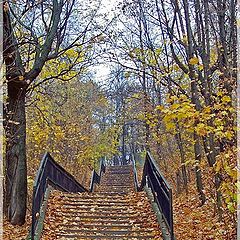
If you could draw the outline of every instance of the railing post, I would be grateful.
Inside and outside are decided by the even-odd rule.
[[[145,161],[143,171],[141,183],[140,188],[142,190],[144,186],[145,186],[147,181],[146,180],[146,179],[148,175],[148,159],[146,154]]]
[[[133,164],[134,178],[134,182],[136,190],[137,191],[139,191],[138,177],[137,174],[136,163],[135,158],[133,153],[131,156],[132,166]]]
[[[93,170],[92,173],[90,185],[89,191],[92,192],[93,190],[95,178],[95,170]]]
[[[174,240],[174,232],[173,221],[173,217],[172,202],[172,189],[170,189],[170,198],[169,199],[171,208],[170,212],[171,210],[171,220],[170,224],[171,234],[171,239]]]
[[[89,190],[91,192],[93,192],[94,188],[94,185],[95,183],[100,184],[102,173],[103,172],[105,172],[104,158],[100,158],[99,163],[99,174],[94,170],[93,169],[92,174]]]
[[[32,207],[32,218],[31,233],[31,239],[34,240],[35,230],[36,219],[35,206],[35,199],[34,199],[36,192],[36,188],[37,187],[33,186],[33,192]]]

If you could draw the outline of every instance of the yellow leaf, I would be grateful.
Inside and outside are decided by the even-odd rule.
[[[204,69],[203,65],[199,65],[198,69],[201,71]]]
[[[219,172],[222,166],[221,161],[217,161],[215,165],[215,171],[218,172]]]
[[[199,63],[199,59],[196,57],[194,57],[190,59],[189,62],[191,65],[195,65]]]
[[[179,66],[175,64],[174,66],[173,64],[173,70],[178,71],[179,70]]]
[[[188,43],[188,39],[186,35],[184,35],[184,37],[182,39],[183,43],[186,44]]]
[[[167,122],[166,125],[166,129],[169,130],[174,130],[175,128],[175,124],[171,122]]]
[[[23,76],[19,76],[18,80],[19,79],[21,81],[25,80],[24,79],[24,77]]]
[[[161,105],[157,105],[159,106],[156,106],[156,110],[158,110],[162,111],[164,108],[165,107]]]
[[[196,132],[201,136],[203,136],[207,134],[206,125],[204,123],[200,123],[198,124],[197,124],[196,128]]]
[[[231,98],[228,96],[223,96],[222,101],[224,103],[231,102]]]
[[[225,135],[227,139],[231,140],[232,139],[234,135],[233,136],[233,132],[229,131],[226,131]]]

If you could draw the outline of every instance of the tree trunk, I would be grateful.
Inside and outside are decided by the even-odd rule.
[[[188,45],[187,53],[188,61],[189,72],[189,76],[191,80],[191,95],[192,93],[191,100],[194,105],[195,103],[196,110],[200,110],[201,109],[201,105],[199,97],[195,68],[191,63],[190,65],[190,61],[194,56],[194,47],[193,40],[194,42],[190,21],[189,4],[187,0],[183,0],[184,11],[185,15],[185,19],[187,31]],[[205,203],[206,199],[203,189],[203,185],[202,178],[201,170],[199,166],[199,164],[201,161],[201,147],[198,135],[197,134],[195,130],[194,133],[194,148],[195,158],[196,164],[195,162],[196,182],[197,188],[202,205]],[[195,122],[195,127],[197,124],[197,122]]]
[[[194,134],[194,139],[195,143],[194,145],[195,159],[196,161],[195,166],[196,180],[196,184],[199,195],[200,200],[202,205],[205,203],[206,199],[206,197],[203,191],[203,187],[202,176],[201,170],[199,166],[199,164],[201,160],[201,148],[199,140],[199,138],[195,132]]]
[[[180,194],[181,192],[181,185],[180,174],[180,170],[177,170],[176,175],[176,180],[177,194]]]
[[[187,194],[188,192],[188,185],[187,174],[185,162],[185,154],[184,150],[183,145],[181,134],[179,131],[179,125],[177,122],[176,124],[178,132],[175,136],[177,144],[179,149],[181,161],[181,166],[183,181],[184,188],[186,192]]]
[[[126,124],[124,121],[123,125],[123,129],[122,140],[122,163],[123,165],[127,165],[126,152],[126,139],[127,133]]]
[[[25,104],[26,89],[27,85],[25,79],[22,79],[24,74],[24,69],[21,63],[20,56],[16,44],[16,40],[13,31],[9,12],[6,7],[3,12],[3,20],[4,24],[3,33],[4,31],[3,54],[4,60],[6,67],[6,75],[8,90],[8,97],[6,107],[5,125],[4,125],[6,137],[6,141],[5,186],[5,195],[4,197],[5,213],[9,221],[13,224],[23,225],[25,221],[27,194],[27,177],[26,154],[26,127]],[[7,5],[7,2],[3,3]]]
[[[16,224],[20,225],[24,224],[25,220],[26,211],[27,191],[27,175],[26,152],[26,126],[25,103],[25,88],[14,88],[12,87],[14,81],[8,81],[12,84],[8,84],[8,98],[7,113],[6,138],[6,194],[5,198],[7,209],[6,213],[9,220],[12,224]]]

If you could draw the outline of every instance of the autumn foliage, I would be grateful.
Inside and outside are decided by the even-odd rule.
[[[80,183],[88,188],[92,169],[98,169],[99,159],[105,156],[108,164],[119,163],[129,164],[134,156],[140,180],[146,151],[150,151],[173,190],[174,230],[177,239],[204,239],[229,240],[236,239],[237,203],[237,191],[239,187],[237,180],[237,83],[237,3],[233,0],[210,1],[206,0],[155,0],[125,0],[116,4],[112,12],[106,13],[105,5],[97,1],[50,1],[49,5],[39,1],[34,5],[20,1],[4,2],[4,58],[5,66],[4,87],[7,91],[4,96],[5,164],[4,162],[7,195],[6,206],[11,210],[13,205],[17,204],[18,215],[13,212],[7,219],[16,224],[24,224],[26,209],[31,210],[31,198],[33,182],[41,159],[45,151],[49,151],[56,161],[76,177]],[[5,221],[6,236],[14,235],[16,230]],[[25,224],[19,231],[19,239],[27,229]],[[100,77],[98,71],[108,73]]]

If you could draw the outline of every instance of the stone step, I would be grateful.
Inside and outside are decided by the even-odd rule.
[[[78,223],[72,224],[60,224],[61,229],[63,227],[71,229],[73,229],[81,227],[91,229],[95,228],[100,229],[113,229],[111,230],[118,229],[130,229],[133,227],[127,223],[129,222],[127,222],[124,224],[114,224],[110,223],[110,224],[106,222],[107,223],[101,224],[83,224],[82,223],[76,224]]]
[[[132,169],[132,165],[119,165],[117,166],[106,166],[106,170],[111,170],[114,169],[112,170],[119,169]]]
[[[104,175],[105,176],[111,176],[115,177],[117,174],[117,177],[121,177],[121,175],[126,176],[127,174],[127,176],[131,175],[132,172],[130,171],[106,171]]]
[[[103,208],[109,208],[113,207],[118,208],[128,208],[129,206],[130,205],[126,202],[127,203],[119,203],[121,204],[117,203],[118,204],[110,202],[109,203],[105,202],[107,203],[97,202],[98,203],[94,202],[90,203],[88,202],[80,203],[76,202],[78,203],[64,203],[64,205],[62,205],[70,208],[71,207],[78,208],[76,207],[85,208],[90,208],[94,207]]]
[[[72,214],[74,213],[62,212],[61,211],[61,215],[67,220],[68,219],[72,219],[73,221],[77,220],[92,219],[109,219],[113,220],[115,219],[119,220],[128,219],[134,219],[139,217],[139,216],[135,214],[131,215],[113,215],[114,214],[106,215],[98,215],[94,214],[82,215],[78,213]]]
[[[139,220],[135,222],[134,219],[131,219],[131,223],[130,225],[129,219],[123,218],[125,219],[102,219],[82,218],[84,219],[78,218],[74,218],[74,223],[80,225],[91,225],[91,224],[95,226],[97,225],[118,224],[126,224],[130,226],[131,226],[131,224],[136,224],[136,225],[145,223],[143,221],[139,221]],[[73,219],[69,218],[65,218],[64,221],[64,222],[68,223],[73,223]]]
[[[103,186],[101,185],[108,186],[119,186],[132,187],[133,186],[132,182],[127,183],[127,184],[119,182],[118,182],[104,181],[106,182],[101,182],[101,184],[97,186]]]
[[[97,191],[95,192],[99,192],[114,193],[119,193],[120,191],[121,194],[125,194],[133,191],[133,189],[120,189],[122,188],[116,189],[112,189],[100,188],[95,190]]]
[[[121,187],[124,188],[133,188],[134,185],[132,185],[118,184],[107,183],[105,184],[97,185],[97,188],[101,187],[105,187],[112,188],[110,187],[115,188]]]
[[[125,188],[129,188],[133,187],[133,185],[129,185],[117,184],[119,185],[113,184],[108,184],[110,183],[106,184],[102,184],[98,186],[100,187],[104,187],[115,188],[120,188],[118,187]]]
[[[104,177],[108,176],[112,176],[111,175],[115,177],[120,177],[124,176],[131,177],[131,173],[133,173],[129,171],[128,173],[128,171],[122,172],[124,171],[119,172],[121,171],[116,172],[118,171],[108,171],[103,174]]]
[[[105,179],[103,178],[100,183],[101,184],[107,184],[105,183],[114,184],[119,184],[130,185],[134,182],[132,181],[134,180],[130,179],[117,178]]]
[[[116,194],[120,193],[121,194],[125,194],[133,191],[133,189],[113,189],[99,188],[101,189],[96,189],[96,192],[103,192],[111,194],[116,193]]]
[[[119,174],[109,174],[105,173],[102,178],[102,180],[104,179],[111,180],[115,179],[115,180],[119,179],[131,181],[132,179],[130,175],[128,174],[121,174],[123,175]]]
[[[99,185],[95,185],[98,186],[119,186],[132,187],[133,185],[133,183],[131,182],[125,183],[117,181],[119,182],[111,182],[113,181],[109,182],[105,181],[106,182],[101,182],[101,184]]]
[[[101,186],[102,185],[119,185],[130,186],[134,184],[132,180],[126,181],[126,179],[102,179],[102,180],[99,185]]]
[[[89,229],[62,229],[60,233],[60,234],[63,233],[83,233],[95,235],[96,234],[115,236],[116,235],[128,236],[130,235],[134,236],[135,235],[141,235],[146,236],[147,234],[153,236],[151,233],[152,233],[152,230],[107,230]]]
[[[133,190],[133,187],[129,187],[119,186],[115,187],[107,186],[101,185],[103,186],[100,186],[96,189],[101,189],[105,190],[103,189],[116,190],[123,190],[121,189],[126,190]]]
[[[89,208],[73,208],[63,207],[63,209],[62,211],[76,212],[76,211],[80,214],[94,213],[105,214],[110,214],[108,213],[117,214],[134,213],[135,211],[134,209],[130,209],[114,208],[93,208],[95,207]]]
[[[129,185],[121,184],[116,185],[114,184],[109,183],[105,184],[102,184],[97,186],[99,189],[99,187],[114,188],[133,188],[133,185]]]
[[[134,183],[133,182],[132,180],[126,181],[126,179],[117,180],[113,179],[102,179],[99,185],[104,185],[102,184],[106,185],[104,184],[113,185],[121,185],[130,186]]]
[[[91,206],[93,205],[104,206],[108,205],[107,206],[111,205],[118,206],[127,206],[129,205],[129,201],[127,200],[115,201],[117,200],[110,200],[106,201],[93,199],[89,200],[80,200],[82,199],[76,200],[72,199],[69,201],[65,201],[65,204],[63,205],[71,205],[76,206],[87,205]]]
[[[115,179],[107,179],[109,180],[102,179],[101,183],[100,184],[100,185],[107,184],[116,185],[114,184],[119,185],[132,185],[133,183],[133,181],[132,180],[126,181],[126,179],[117,179],[119,180]]]
[[[139,217],[138,216],[136,212],[136,211],[116,211],[100,211],[96,210],[92,211],[88,211],[80,210],[76,212],[75,208],[74,210],[73,208],[72,211],[69,209],[59,209],[61,210],[56,210],[56,212],[61,212],[61,214],[63,214],[71,216],[80,216],[80,217],[84,216],[88,216],[90,217],[98,215],[100,217],[115,217],[115,218],[119,216],[119,218],[123,217],[124,216],[131,217],[133,214],[135,217]]]
[[[107,169],[105,172],[105,174],[112,173],[114,173],[123,174],[121,173],[125,174],[126,173],[131,174],[133,172],[132,169]]]
[[[100,228],[105,228],[116,229],[114,228],[121,229],[125,229],[123,228],[131,229],[132,227],[128,222],[124,224],[118,223],[119,224],[115,224],[107,222],[104,224],[84,224],[83,227],[91,228],[95,227]]]
[[[113,205],[111,206],[106,206],[100,207],[95,205],[89,206],[80,206],[64,205],[63,207],[64,209],[68,209],[70,210],[72,209],[76,211],[76,210],[83,211],[81,210],[94,211],[96,210],[97,211],[126,211],[133,210],[133,207],[123,206],[117,206],[117,207]]]
[[[99,236],[93,235],[87,235],[67,234],[57,234],[57,238],[60,240],[66,240],[71,239],[78,240],[93,239],[106,240],[110,239],[112,240],[116,239],[127,240],[137,240],[139,239],[150,240],[157,239],[152,236],[130,236],[128,235],[127,237],[119,236],[114,236],[114,239],[112,236],[98,235]]]
[[[122,194],[118,194],[114,193],[113,195],[108,195],[108,193],[94,193],[90,195],[71,194],[67,194],[62,198],[67,199],[76,199],[87,200],[97,199],[101,200],[99,199],[114,200],[125,200],[125,198]]]
[[[102,192],[106,194],[113,195],[118,194],[125,195],[130,192],[131,192],[131,190],[129,191],[121,191],[121,192],[117,190],[116,191],[112,190],[114,191],[107,191],[103,190],[105,191],[100,191],[98,192]]]
[[[114,227],[110,225],[94,225],[96,226],[91,225],[87,225],[85,224],[81,225],[67,224],[63,224],[65,225],[60,225],[61,232],[76,232],[74,233],[81,232],[99,232],[109,234],[109,233],[112,235],[119,232],[123,234],[132,233],[150,233],[154,231],[154,228],[148,228],[147,230],[142,226],[134,227],[136,228],[132,229],[132,226],[115,225]]]

